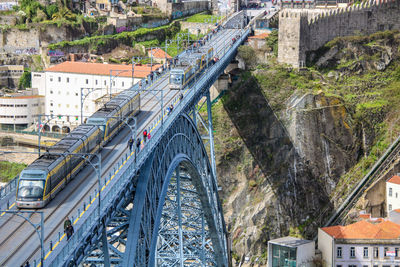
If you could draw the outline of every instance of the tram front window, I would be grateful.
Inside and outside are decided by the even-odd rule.
[[[44,185],[44,181],[42,180],[20,180],[19,183],[18,193],[18,197],[23,198],[41,198],[43,195]]]
[[[170,83],[178,85],[182,85],[182,75],[180,74],[171,74],[170,77]]]

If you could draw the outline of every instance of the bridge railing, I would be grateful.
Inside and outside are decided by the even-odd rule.
[[[101,184],[102,191],[101,193],[100,210],[99,212],[98,194],[90,198],[89,203],[81,212],[78,210],[79,217],[76,218],[74,222],[75,234],[66,242],[56,241],[54,247],[54,252],[46,253],[49,264],[45,264],[45,266],[61,266],[65,263],[71,260],[72,255],[79,262],[87,251],[79,248],[82,243],[90,244],[91,240],[88,240],[93,232],[101,233],[99,222],[99,213],[101,219],[114,204],[115,196],[120,196],[122,191],[126,188],[131,186],[132,179],[137,171],[143,164],[160,141],[165,130],[172,126],[173,123],[180,113],[184,111],[186,106],[191,104],[194,98],[199,96],[203,88],[213,83],[223,71],[226,66],[232,58],[238,46],[248,35],[250,29],[245,29],[241,35],[241,39],[234,44],[217,63],[207,69],[198,79],[194,87],[185,90],[185,96],[179,103],[175,99],[174,111],[169,116],[164,110],[160,115],[165,117],[164,123],[160,123],[161,118],[157,117],[157,122],[149,123],[156,126],[152,128],[152,138],[146,142],[145,146],[137,155],[136,163],[134,154],[123,154],[118,162],[114,165]],[[222,222],[223,218],[214,218],[219,226]],[[222,214],[222,209],[219,205],[219,214]]]
[[[6,197],[11,193],[15,191],[18,181],[19,175],[17,175],[4,186],[1,188],[0,189],[0,200]],[[8,210],[8,207],[7,208]]]

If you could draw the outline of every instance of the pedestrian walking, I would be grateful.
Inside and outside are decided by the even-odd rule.
[[[130,150],[131,152],[132,150],[133,143],[133,139],[131,136],[128,142],[128,146]]]
[[[138,153],[140,150],[140,142],[141,144],[140,138],[137,138],[136,143],[136,149]]]
[[[74,228],[73,228],[72,224],[68,226],[66,230],[67,238],[67,240],[69,240],[71,236],[72,236],[74,232]]]
[[[68,216],[67,216],[64,222],[64,232],[66,232],[66,230],[72,223]]]
[[[145,129],[143,132],[143,137],[145,143],[148,135],[148,133],[146,129]]]
[[[29,261],[27,261],[25,265],[25,267],[30,267]]]
[[[150,131],[148,134],[148,138],[150,141],[151,136]]]
[[[184,94],[180,93],[179,98],[180,101],[182,101],[183,97],[183,95]]]
[[[170,106],[170,111],[172,112],[174,107],[172,103]]]

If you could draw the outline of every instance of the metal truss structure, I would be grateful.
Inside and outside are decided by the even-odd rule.
[[[246,38],[249,33],[249,28],[242,32],[241,37],[211,69],[200,78],[170,115],[166,119],[136,158],[124,154],[114,170],[119,170],[112,179],[110,173],[101,184],[110,183],[101,195],[100,206],[96,198],[75,226],[77,232],[66,242],[62,242],[47,260],[50,264],[45,266],[75,266],[82,263],[88,266],[135,266],[139,267],[150,266],[228,266],[228,254],[225,225],[222,209],[218,196],[218,187],[216,175],[210,98],[209,89],[235,56],[237,48]],[[200,103],[207,106],[207,120],[200,116],[196,108]],[[197,127],[203,125],[207,135],[201,136]],[[206,151],[205,143],[210,146]]]

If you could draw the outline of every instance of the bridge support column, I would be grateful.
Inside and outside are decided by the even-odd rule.
[[[183,267],[185,259],[184,260],[183,245],[183,239],[182,220],[182,216],[181,201],[180,174],[180,167],[179,164],[176,170],[177,192],[176,196],[177,202],[178,223],[179,243],[180,264],[181,267]]]
[[[106,229],[106,224],[103,224],[102,237],[102,248],[104,256],[104,267],[110,267],[110,259],[108,247],[108,243]]]
[[[215,180],[217,187],[218,185],[217,175],[216,171],[215,154],[214,148],[213,131],[212,119],[211,102],[210,94],[209,89],[206,94],[207,102],[208,123],[209,140],[210,150],[211,167],[216,181]]]

